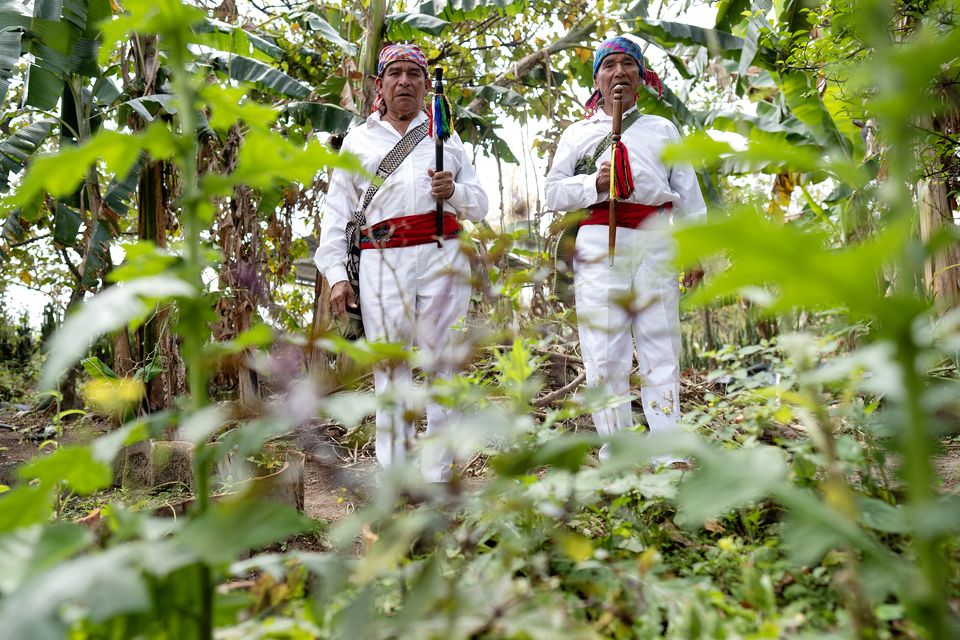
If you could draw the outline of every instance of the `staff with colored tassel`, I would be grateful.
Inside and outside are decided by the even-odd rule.
[[[616,202],[618,194],[617,183],[624,168],[620,166],[623,162],[623,156],[626,150],[621,141],[623,106],[623,85],[618,85],[614,87],[613,96],[612,132],[611,147],[611,166],[609,211],[608,224],[609,228],[608,245],[608,253],[609,265],[613,266],[615,253],[617,229],[616,220]],[[626,167],[629,171],[629,163]]]
[[[448,139],[452,132],[452,115],[450,105],[445,95],[442,80],[442,67],[436,67],[435,72],[434,94],[432,103],[431,114],[432,129],[431,133],[434,137],[436,154],[436,172],[443,171],[443,151],[444,141]],[[438,248],[443,246],[444,230],[444,207],[442,198],[438,198],[436,208],[436,231]]]

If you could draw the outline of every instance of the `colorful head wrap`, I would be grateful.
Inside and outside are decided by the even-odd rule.
[[[412,44],[400,43],[402,44],[389,44],[383,47],[379,55],[377,71],[378,76],[381,76],[386,67],[393,62],[402,61],[412,62],[423,68],[424,72],[428,74],[427,58],[419,46]]]
[[[425,76],[429,77],[429,73],[426,56],[418,45],[402,43],[400,44],[389,44],[383,47],[379,55],[377,70],[378,77],[382,77],[383,73],[387,66],[395,62],[402,61],[412,62],[423,69]],[[383,103],[382,96],[378,89],[373,106],[372,112],[379,111]]]
[[[662,97],[663,89],[662,81],[656,73],[645,67],[643,52],[639,44],[628,38],[621,36],[616,36],[605,40],[600,44],[595,53],[593,71],[593,77],[595,81],[602,62],[609,54],[625,54],[631,56],[636,62],[639,68],[640,75],[644,83],[658,90],[658,98]],[[599,89],[596,89],[585,105],[587,118],[593,116],[601,106],[602,98]]]

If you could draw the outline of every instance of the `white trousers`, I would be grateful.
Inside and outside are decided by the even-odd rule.
[[[458,350],[465,348],[452,329],[468,312],[471,289],[469,260],[461,251],[459,242],[455,239],[446,241],[441,249],[434,243],[409,247],[363,250],[361,256],[360,281],[360,302],[367,339],[417,345],[424,357],[423,371],[430,377],[451,378],[456,366],[465,357]],[[378,462],[385,468],[406,461],[411,451],[415,436],[414,409],[405,400],[412,385],[412,369],[408,363],[390,363],[374,367],[375,389],[378,396],[389,404],[378,409],[376,416],[376,454]],[[422,475],[429,482],[443,482],[450,477],[454,458],[447,448],[430,447],[421,460]],[[427,437],[437,434],[459,419],[459,413],[429,401],[426,407]]]
[[[651,432],[667,432],[677,428],[679,417],[679,367],[680,341],[678,276],[671,263],[675,249],[674,240],[662,220],[652,219],[638,229],[618,228],[614,266],[610,268],[608,258],[608,227],[601,225],[585,225],[578,232],[574,262],[575,296],[581,349],[584,361],[587,384],[609,396],[625,397],[630,394],[630,374],[635,353],[639,367],[642,406]],[[604,438],[634,424],[628,400],[614,406],[596,411],[592,415],[598,434]],[[655,461],[661,463],[676,461],[671,458]],[[607,454],[605,446],[601,451],[601,459]]]

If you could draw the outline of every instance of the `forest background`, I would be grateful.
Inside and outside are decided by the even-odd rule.
[[[421,2],[183,4],[175,0],[0,0],[0,210],[0,293],[0,621],[10,638],[190,637],[696,638],[957,637],[960,621],[960,461],[958,167],[960,44],[955,1],[725,0],[718,3],[467,0]],[[465,373],[448,383],[425,384],[415,397],[469,408],[467,421],[449,437],[461,455],[454,483],[424,487],[409,469],[372,481],[370,366],[417,357],[399,345],[343,339],[326,311],[328,290],[309,262],[330,168],[357,169],[329,147],[372,105],[372,75],[382,42],[416,41],[445,73],[459,133],[479,160],[498,213],[470,230],[475,292],[465,340]],[[537,197],[539,176],[505,139],[523,131],[521,145],[548,167],[561,130],[582,115],[596,43],[610,32],[635,35],[667,87],[662,99],[644,92],[640,107],[676,122],[686,139],[666,151],[665,162],[694,162],[712,211],[705,225],[676,228],[680,262],[704,257],[709,277],[684,297],[682,405],[688,432],[669,442],[628,433],[614,443],[611,463],[597,467],[589,410],[611,401],[584,391],[573,311],[552,295],[548,212]],[[11,311],[12,287],[30,287],[50,298],[39,329]],[[650,469],[641,462],[665,450],[689,453],[695,470]],[[518,159],[526,168],[522,188],[509,185]]]

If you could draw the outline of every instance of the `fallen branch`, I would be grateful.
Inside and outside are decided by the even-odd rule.
[[[543,407],[564,396],[576,389],[579,385],[583,383],[586,377],[583,371],[579,375],[566,385],[535,400],[532,404],[537,407]]]

